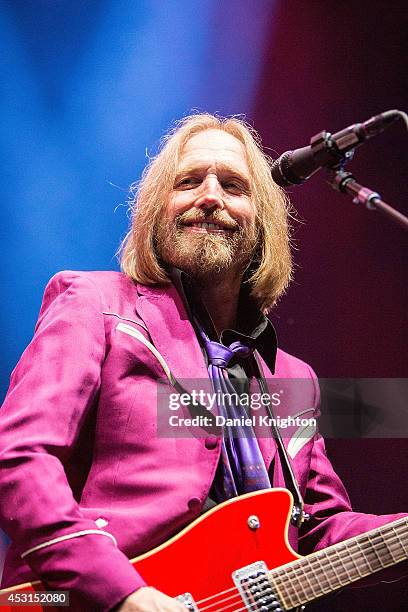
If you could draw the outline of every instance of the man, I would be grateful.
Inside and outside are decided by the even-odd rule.
[[[66,272],[56,275],[47,286],[35,335],[15,371],[1,415],[1,473],[2,525],[13,540],[6,563],[3,587],[39,577],[49,588],[70,589],[74,609],[131,612],[161,610],[170,612],[184,609],[179,603],[143,582],[127,560],[158,545],[196,518],[212,504],[252,489],[286,485],[273,438],[253,438],[247,456],[237,442],[213,437],[170,439],[156,435],[157,382],[164,369],[170,381],[212,377],[215,386],[218,366],[213,364],[212,349],[237,354],[222,366],[227,381],[248,386],[256,378],[295,378],[308,380],[311,410],[317,410],[318,392],[314,374],[308,365],[276,348],[275,332],[265,316],[289,282],[291,271],[287,217],[290,212],[285,197],[271,179],[268,162],[252,132],[239,119],[223,119],[205,114],[188,117],[168,136],[159,155],[148,165],[135,196],[132,226],[122,249],[123,274],[111,272]],[[293,466],[310,518],[299,532],[292,526],[289,540],[303,552],[310,552],[388,522],[403,515],[377,517],[352,512],[345,490],[327,460],[320,436],[306,436],[293,453]],[[240,465],[233,465],[234,452],[242,457]],[[254,478],[248,476],[255,460],[257,471]]]

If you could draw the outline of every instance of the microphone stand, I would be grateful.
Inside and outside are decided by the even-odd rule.
[[[382,200],[380,194],[358,183],[352,173],[344,171],[344,163],[337,169],[333,168],[333,174],[331,178],[328,182],[333,188],[343,193],[351,195],[354,204],[363,204],[370,210],[377,210],[382,214],[392,220],[408,231],[408,217],[407,217]],[[344,162],[348,161],[346,158]]]
[[[407,230],[408,226],[408,218],[382,200],[380,194],[358,183],[352,173],[344,170],[345,164],[353,158],[355,149],[368,139],[381,132],[396,119],[402,118],[408,130],[408,114],[395,109],[384,112],[372,117],[367,121],[361,124],[354,124],[335,134],[325,131],[320,132],[311,138],[309,146],[286,152],[273,162],[271,169],[273,180],[282,187],[301,184],[321,168],[328,168],[332,173],[328,183],[335,189],[352,196],[354,204],[365,204],[369,210],[377,210],[381,213]]]

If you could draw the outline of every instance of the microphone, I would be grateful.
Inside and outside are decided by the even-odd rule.
[[[366,141],[380,133],[400,117],[404,118],[405,114],[398,110],[390,110],[374,116],[363,123],[356,123],[334,134],[324,131],[312,137],[308,146],[283,153],[278,159],[273,162],[271,169],[272,178],[279,186],[284,187],[303,183],[322,167],[335,168],[339,166],[353,155],[352,151]]]

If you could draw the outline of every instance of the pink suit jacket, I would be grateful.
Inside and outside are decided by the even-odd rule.
[[[163,378],[162,364],[139,336],[150,340],[177,379],[203,379],[208,377],[203,355],[176,288],[139,286],[119,272],[62,272],[53,277],[47,286],[34,337],[11,376],[11,385],[0,415],[0,467],[1,525],[12,540],[4,571],[3,587],[39,577],[51,588],[69,589],[79,609],[107,611],[145,583],[127,560],[158,545],[199,515],[212,483],[220,454],[220,443],[215,438],[159,438],[156,434],[157,378]],[[326,456],[322,439],[317,434],[299,444],[292,462],[311,518],[300,533],[299,548],[303,553],[327,546],[390,521],[403,515],[374,516],[352,512],[346,492]],[[318,389],[314,373],[308,365],[278,349],[275,374],[263,363],[266,377],[309,379],[310,405],[317,410]],[[266,463],[269,467],[277,449],[273,438],[261,438],[259,444]],[[277,455],[272,474],[274,486],[285,486]],[[296,548],[298,535],[292,528],[290,542]]]

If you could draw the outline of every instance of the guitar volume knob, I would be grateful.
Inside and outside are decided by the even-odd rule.
[[[260,523],[259,518],[255,515],[250,515],[247,522],[248,526],[251,530],[255,530],[259,528],[260,527]]]

